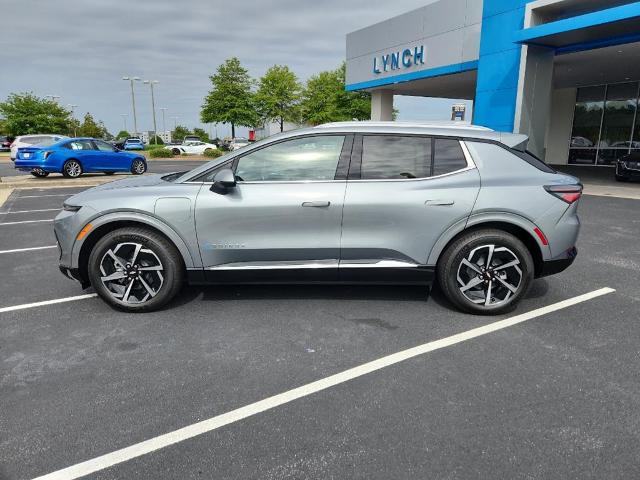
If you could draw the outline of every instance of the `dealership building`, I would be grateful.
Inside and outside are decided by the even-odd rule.
[[[464,99],[473,100],[472,123],[497,130],[524,133],[530,137],[529,149],[548,163],[609,166],[620,156],[640,147],[640,116],[638,112],[640,81],[640,2],[612,0],[439,0],[415,10],[348,34],[346,41],[346,89],[352,91],[366,90],[372,93],[372,120],[392,120],[394,95]]]

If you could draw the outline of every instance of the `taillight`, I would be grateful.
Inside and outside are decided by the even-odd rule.
[[[581,196],[583,187],[579,184],[574,185],[550,185],[544,186],[546,191],[569,204],[576,202]]]

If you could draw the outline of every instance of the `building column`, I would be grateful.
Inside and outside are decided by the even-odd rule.
[[[393,117],[393,90],[375,90],[371,92],[371,120],[378,121],[392,121]]]
[[[544,47],[527,46],[523,48],[517,94],[514,131],[525,134],[529,136],[528,149],[533,153],[541,158],[545,158],[545,139],[551,115],[551,99],[553,87],[553,73],[554,51]]]

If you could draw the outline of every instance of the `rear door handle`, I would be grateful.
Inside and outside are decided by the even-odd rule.
[[[450,206],[455,204],[455,201],[452,199],[436,199],[432,200],[427,200],[425,203],[426,206]]]
[[[329,207],[331,202],[327,201],[307,201],[302,203],[303,208],[304,207]]]

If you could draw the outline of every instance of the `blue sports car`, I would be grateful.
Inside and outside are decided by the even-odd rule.
[[[116,172],[130,172],[137,175],[143,174],[147,168],[146,160],[141,154],[122,151],[104,141],[91,138],[66,138],[51,145],[45,146],[35,146],[19,148],[16,156],[15,167],[20,170],[29,171],[36,177],[45,177],[52,173],[61,173],[66,177],[75,178],[84,173],[102,172],[106,174],[112,174]]]

